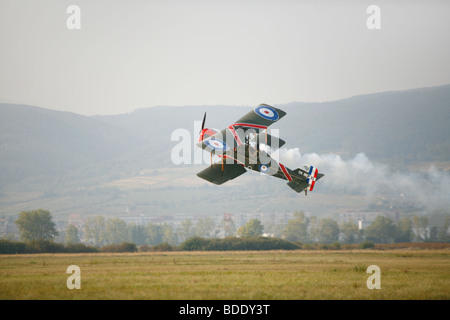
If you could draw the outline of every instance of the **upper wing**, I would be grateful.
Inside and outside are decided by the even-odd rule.
[[[229,150],[233,150],[237,146],[244,144],[249,135],[250,132],[258,133],[259,131],[267,129],[271,125],[286,115],[286,112],[280,109],[265,104],[261,104],[252,110],[225,129],[197,143],[197,146],[210,152],[221,154],[225,153]],[[260,139],[258,140],[270,146],[273,145],[280,147],[284,144],[284,141],[266,134],[264,140]]]
[[[233,124],[229,127],[248,129],[263,130],[280,119],[286,115],[286,112],[280,109],[270,106],[266,104],[260,104],[260,105],[239,119]]]

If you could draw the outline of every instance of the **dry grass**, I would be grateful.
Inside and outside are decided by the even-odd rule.
[[[0,299],[215,299],[420,299],[450,299],[450,250],[409,250],[292,251],[240,252],[182,252],[115,254],[58,254],[6,255],[0,256]],[[381,290],[369,290],[365,284],[369,276],[366,272],[368,266],[374,264],[381,268]],[[74,264],[81,268],[81,290],[68,290],[66,268]]]

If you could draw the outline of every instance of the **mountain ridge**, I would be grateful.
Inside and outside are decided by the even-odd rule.
[[[86,116],[73,113],[17,104],[0,104],[0,206],[0,212],[15,212],[28,206],[54,206],[58,212],[69,212],[74,210],[116,212],[136,202],[164,212],[185,207],[187,202],[202,199],[191,193],[190,188],[202,190],[202,193],[226,196],[229,192],[245,206],[246,197],[233,193],[231,185],[220,188],[205,185],[194,175],[205,166],[199,165],[174,165],[171,160],[171,150],[179,142],[171,140],[172,131],[181,128],[191,133],[192,152],[194,152],[194,122],[202,121],[203,113],[207,112],[206,127],[222,129],[256,106],[221,106],[151,107],[137,109],[133,112],[118,115]],[[367,94],[329,102],[273,104],[287,112],[287,116],[272,126],[286,142],[286,150],[297,150],[303,155],[337,155],[344,159],[355,159],[356,155],[363,154],[373,161],[404,170],[405,166],[423,162],[446,162],[450,160],[450,84],[442,86]],[[270,186],[262,184],[250,190],[256,200],[271,194],[291,198],[280,181],[273,181]],[[240,180],[245,185],[264,178],[249,174]],[[323,186],[329,185],[331,177],[326,171]],[[197,210],[201,202],[186,210]],[[132,189],[125,187],[128,183],[136,183]],[[175,200],[169,194],[177,194],[179,199]],[[145,183],[139,177],[143,174],[146,178]],[[176,202],[171,206],[167,197]]]

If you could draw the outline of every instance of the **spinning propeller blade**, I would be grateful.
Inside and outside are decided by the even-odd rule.
[[[206,116],[206,112],[205,112],[202,123],[201,131],[199,132],[203,131],[205,124]]]

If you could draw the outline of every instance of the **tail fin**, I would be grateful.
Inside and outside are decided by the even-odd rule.
[[[292,171],[293,180],[288,183],[289,186],[297,192],[307,191],[311,191],[314,189],[315,183],[317,180],[324,176],[324,174],[318,173],[318,169],[313,166],[305,166],[304,169],[298,168]]]
[[[313,166],[310,166],[310,169],[308,173],[309,177],[307,178],[307,182],[309,185],[309,191],[313,191],[314,187],[317,177],[318,173],[318,169]]]

